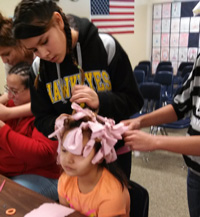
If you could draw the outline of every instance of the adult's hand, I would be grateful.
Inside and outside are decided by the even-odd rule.
[[[129,130],[131,130],[140,129],[141,127],[141,125],[140,118],[132,118],[134,119],[129,119],[121,121],[125,126],[128,126]]]

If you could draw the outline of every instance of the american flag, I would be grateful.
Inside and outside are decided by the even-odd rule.
[[[91,20],[98,28],[100,32],[104,32],[112,34],[129,33],[134,33],[134,0],[91,0]]]

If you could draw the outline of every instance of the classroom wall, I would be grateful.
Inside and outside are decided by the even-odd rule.
[[[151,40],[152,31],[151,33],[152,25],[152,6],[154,3],[167,2],[172,2],[165,0],[135,0],[135,20],[134,25],[135,25],[134,29],[135,33],[133,34],[119,34],[114,36],[120,43],[124,49],[127,53],[131,62],[133,69],[137,65],[139,61],[144,60],[151,60],[151,44],[152,38]],[[86,17],[90,18],[90,0],[79,0],[75,2],[68,0],[60,0],[58,4],[62,7],[65,13],[71,13],[77,15],[81,17]],[[15,7],[21,0],[10,0],[8,1],[0,0],[0,10],[4,15],[8,16],[12,16]],[[4,92],[3,91],[3,87],[5,83],[5,76],[4,67],[2,62],[0,59],[0,93]]]

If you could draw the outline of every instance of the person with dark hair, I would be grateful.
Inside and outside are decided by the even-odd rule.
[[[0,120],[0,171],[1,174],[24,186],[41,194],[54,200],[58,200],[57,187],[58,178],[60,174],[60,167],[56,164],[57,148],[58,141],[53,141],[47,138],[34,127],[34,115],[26,117],[12,119],[4,122]],[[22,105],[30,102],[29,76],[30,64],[22,62],[12,67],[9,71],[7,77],[7,83],[5,87],[8,95],[7,107],[13,107]]]
[[[18,63],[23,61],[24,62],[28,62],[26,63],[32,64],[34,57],[34,56],[33,52],[26,49],[19,41],[14,38],[12,30],[13,23],[12,18],[8,18],[4,16],[0,13],[0,55],[3,62],[6,66],[6,68],[7,70]]]
[[[131,65],[127,55],[116,39],[107,34],[98,33],[98,29],[86,18],[81,18],[71,15],[66,16],[55,2],[51,0],[22,0],[15,9],[13,29],[14,35],[28,50],[33,51],[37,57],[32,65],[31,84],[35,82],[35,86],[31,85],[31,109],[36,118],[35,123],[36,128],[47,136],[54,130],[55,120],[63,113],[71,114],[71,103],[74,102],[87,106],[93,110],[98,111],[100,115],[112,118],[117,123],[123,119],[126,119],[135,112],[139,111],[143,104],[143,100],[133,74]],[[119,156],[118,161],[126,175],[130,178],[131,166],[131,152]],[[123,139],[116,145],[116,149],[124,145]]]
[[[122,139],[122,135],[126,128],[123,124],[115,124],[114,120],[97,115],[87,108],[83,109],[73,102],[72,107],[74,110],[73,115],[64,116],[56,121],[56,126],[57,130],[49,136],[57,136],[59,141],[58,152],[58,159],[64,171],[59,179],[58,186],[59,202],[64,205],[68,206],[78,211],[86,216],[112,216],[129,217],[130,209],[130,198],[128,190],[128,182],[126,177],[120,169],[116,167],[115,162],[117,158],[117,155],[114,147],[118,139]]]
[[[5,69],[6,75],[11,67],[22,61],[27,63],[32,64],[34,57],[34,55],[32,51],[28,51],[19,41],[14,38],[12,31],[13,22],[11,18],[8,18],[4,16],[0,13],[0,56],[5,66]],[[25,117],[29,115],[32,115],[30,107],[30,103],[25,104],[18,107],[17,106],[10,108],[5,105],[8,100],[8,97],[6,93],[5,93],[0,96],[0,120],[6,121],[14,118]]]

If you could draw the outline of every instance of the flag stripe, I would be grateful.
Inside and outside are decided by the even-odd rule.
[[[129,22],[127,21],[133,22],[134,20],[134,18],[123,18],[125,19],[117,18],[109,18],[109,19],[106,17],[103,18],[105,19],[101,18],[103,19],[94,18],[93,17],[92,22],[115,22],[126,21]]]
[[[116,1],[121,2],[134,2],[134,0],[110,0],[110,2],[118,2]]]
[[[118,32],[122,31],[123,32],[128,32],[126,31],[130,32],[134,32],[132,28],[107,28],[103,29],[106,30],[103,32],[110,32],[108,33],[113,32]]]
[[[131,21],[124,21],[114,22],[110,21],[112,22],[106,21],[108,22],[94,22],[95,26],[97,24],[99,26],[101,26],[106,25],[104,26],[113,25],[113,26],[116,25],[129,25],[134,26],[134,23]]]
[[[91,0],[91,21],[98,27],[99,31],[113,34],[116,33],[134,33],[134,0]]]
[[[134,6],[120,6],[114,5],[110,5],[110,7],[111,9],[116,8],[120,9],[118,8],[125,9],[123,8],[128,9],[134,9]]]
[[[118,19],[123,20],[130,19],[134,20],[134,15],[94,15],[96,16],[92,16],[92,20],[99,19]],[[118,21],[120,20],[115,20]]]
[[[110,8],[110,13],[115,12],[126,12],[133,13],[133,9],[127,9],[121,8],[123,9],[119,8],[115,9],[117,8],[112,9],[114,8]]]
[[[106,33],[113,34],[130,34],[135,32],[133,31],[117,31],[119,32],[115,31],[117,32],[112,31],[114,32],[110,31]]]
[[[110,2],[134,2],[134,0],[110,0]]]
[[[122,30],[116,31],[118,30],[114,31],[113,29],[113,31],[106,29],[107,30],[103,31],[104,33],[115,34],[121,34],[134,33],[134,31],[133,30],[127,31],[129,30],[123,31]]]
[[[132,15],[134,13],[132,13],[126,12],[128,13],[122,12],[111,12],[110,15]]]
[[[113,27],[117,28],[130,27],[131,27],[131,28],[135,26],[133,25],[101,25],[103,26],[99,25],[98,28],[113,28]]]
[[[125,7],[123,6],[129,7],[134,6],[134,3],[126,3],[125,6],[123,2],[110,2],[109,5],[112,6],[116,6]]]

